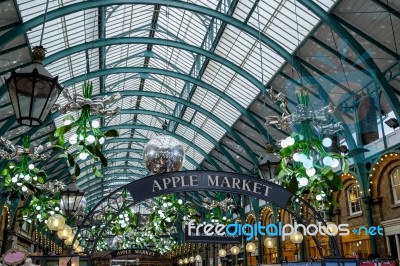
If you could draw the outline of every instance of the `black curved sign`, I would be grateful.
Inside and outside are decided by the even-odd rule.
[[[134,201],[138,202],[161,195],[175,192],[196,191],[220,191],[236,193],[260,198],[281,207],[285,207],[290,198],[293,194],[281,187],[271,182],[261,179],[240,174],[214,171],[183,171],[179,172],[173,172],[154,175],[133,182],[126,186]]]
[[[113,251],[110,253],[108,254],[112,257],[110,258],[117,258],[123,256],[137,255],[153,257],[160,257],[160,254],[157,252],[151,250],[145,249],[125,249],[121,250],[117,250]]]

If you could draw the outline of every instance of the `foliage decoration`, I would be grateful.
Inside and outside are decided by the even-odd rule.
[[[20,161],[16,162],[9,162],[6,166],[1,173],[1,177],[2,177],[0,182],[1,194],[3,197],[7,197],[11,200],[20,197],[21,200],[25,198],[30,194],[40,195],[41,190],[38,186],[45,184],[47,179],[47,176],[45,172],[35,167],[31,162],[31,157],[29,154],[30,139],[27,135],[23,139],[23,148],[26,152],[22,153],[20,157]]]
[[[153,206],[153,210],[149,216],[148,221],[148,231],[152,234],[158,236],[168,234],[172,227],[174,229],[178,219],[185,221],[183,222],[193,219],[198,219],[195,215],[196,212],[194,208],[189,205],[189,203],[185,203],[174,194],[167,195],[161,196],[155,199],[155,205]]]
[[[356,155],[364,150],[357,150],[351,151],[346,155],[340,154],[330,151],[332,144],[332,140],[328,137],[321,135],[319,130],[315,128],[309,119],[305,119],[298,123],[298,127],[293,129],[293,133],[281,142],[282,149],[279,151],[282,158],[278,170],[277,179],[290,191],[299,195],[308,195],[313,202],[315,206],[325,204],[327,208],[329,204],[338,204],[331,199],[331,191],[337,191],[344,188],[340,177],[336,172],[340,166],[343,173],[349,172],[349,157]],[[300,90],[297,93],[299,103],[297,113],[299,114],[307,112],[309,101],[308,91]]]
[[[21,208],[20,212],[20,216],[22,217],[23,222],[37,226],[43,225],[43,222],[47,220],[50,216],[56,213],[62,215],[62,212],[60,208],[60,203],[61,197],[60,193],[51,194],[43,190],[39,195],[33,195],[30,202],[29,202],[28,206]],[[48,230],[47,226],[41,226],[41,230]]]
[[[124,233],[129,233],[133,230],[137,228],[138,222],[138,217],[136,213],[131,209],[127,209],[120,213],[116,220],[111,221],[111,230],[113,234],[118,235]]]
[[[70,102],[65,105],[55,105],[54,109],[64,113],[70,110],[80,110],[80,117],[76,120],[71,116],[65,117],[64,126],[55,129],[54,136],[58,138],[57,143],[54,147],[64,151],[61,157],[66,157],[71,167],[74,167],[74,172],[76,176],[80,176],[80,168],[77,162],[77,158],[84,160],[89,156],[96,161],[100,161],[102,166],[106,167],[108,163],[106,158],[103,154],[101,150],[106,137],[116,137],[120,134],[114,129],[104,132],[99,129],[100,123],[91,117],[91,115],[114,115],[119,111],[119,107],[113,110],[106,109],[104,105],[112,103],[121,97],[117,94],[110,97],[93,97],[93,83],[84,82],[82,88],[83,92],[83,96],[78,95],[72,96],[65,90],[64,96]],[[102,175],[95,165],[92,169],[96,177],[101,177]],[[67,143],[65,134],[71,131],[75,131],[69,138]]]

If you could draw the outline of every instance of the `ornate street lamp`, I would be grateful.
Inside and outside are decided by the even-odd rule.
[[[274,153],[274,148],[272,144],[268,143],[266,145],[266,152],[263,157],[263,158],[259,164],[258,167],[262,178],[274,182],[274,177],[281,159],[279,156]]]
[[[59,231],[63,229],[65,225],[65,219],[62,215],[58,214],[53,214],[48,218],[47,223],[46,222],[48,228],[53,232],[55,232]]]
[[[271,251],[274,247],[275,249],[275,240],[276,239],[272,238],[267,237],[267,239],[266,237],[264,241],[264,245],[267,249],[268,248],[270,260],[270,263],[272,263],[272,253]]]
[[[73,234],[72,229],[70,226],[66,225],[65,225],[63,229],[59,230],[57,233],[58,237],[63,240],[68,239]]]
[[[299,261],[298,254],[299,244],[302,243],[303,239],[303,234],[301,232],[297,231],[296,232],[290,235],[290,241],[295,244],[296,249],[295,252],[296,257],[296,261]]]
[[[72,176],[72,182],[67,186],[65,190],[61,190],[61,197],[62,195],[61,206],[62,210],[69,216],[74,216],[78,209],[79,209],[80,203],[84,195],[84,192],[80,189],[76,183],[76,177]]]
[[[10,77],[5,80],[16,117],[17,121],[22,125],[33,127],[34,126],[40,126],[44,121],[63,89],[63,88],[58,82],[58,77],[53,77],[42,65],[45,55],[45,49],[41,46],[33,47],[32,56],[33,62],[28,66],[17,71],[12,71]]]

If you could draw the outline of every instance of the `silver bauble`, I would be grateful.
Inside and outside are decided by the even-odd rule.
[[[146,167],[154,174],[177,171],[181,170],[184,161],[185,153],[184,149],[182,145],[179,141],[172,137],[165,135],[161,135],[151,139],[146,145],[144,149],[143,156]]]

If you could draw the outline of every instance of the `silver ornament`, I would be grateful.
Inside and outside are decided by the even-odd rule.
[[[144,149],[143,156],[146,167],[154,174],[169,172],[180,171],[182,167],[184,160],[185,154],[184,149],[182,145],[179,141],[172,137],[165,135],[160,135],[150,140],[146,145]]]

